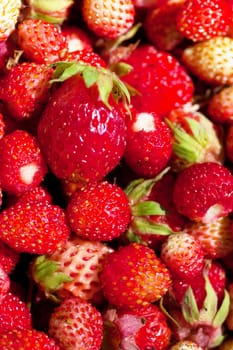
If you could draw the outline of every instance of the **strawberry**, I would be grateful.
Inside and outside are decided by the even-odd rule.
[[[177,17],[176,25],[181,34],[194,42],[206,40],[215,37],[221,36],[225,36],[228,32],[230,25],[232,12],[227,0],[214,0],[216,1],[207,0],[204,2],[200,0],[186,0],[180,7]]]
[[[198,78],[211,85],[219,85],[232,84],[233,80],[233,64],[231,59],[233,52],[233,38],[220,36],[199,42],[185,48],[182,53],[181,59],[185,67],[193,74]]]
[[[8,274],[12,273],[16,266],[19,261],[20,257],[19,253],[17,252],[2,241],[0,241],[0,264],[5,272]]]
[[[68,25],[62,27],[62,34],[65,38],[66,42],[67,42],[68,52],[69,53],[76,51],[84,50],[87,51],[93,51],[93,45],[91,37],[87,33],[87,32],[80,27]]]
[[[10,287],[10,279],[7,273],[8,272],[5,272],[4,268],[1,264],[0,267],[0,303],[1,301],[9,291]]]
[[[152,45],[143,44],[136,47],[128,57],[123,61],[130,65],[132,68],[130,72],[122,77],[122,80],[135,88],[138,93],[131,98],[131,103],[138,113],[141,112],[152,112],[159,116],[165,116],[169,111],[186,103],[191,101],[193,97],[193,92],[194,86],[192,80],[183,67],[176,58],[169,53],[158,50]]]
[[[113,0],[109,0],[105,3],[103,3],[98,0],[84,0],[82,6],[82,14],[85,22],[89,29],[92,31],[98,36],[109,39],[114,39],[118,38],[123,34],[127,32],[132,26],[134,22],[135,16],[135,11],[134,6],[132,0],[121,0],[120,7],[116,6]]]
[[[20,22],[17,28],[17,37],[19,48],[24,51],[24,55],[28,60],[36,63],[45,64],[51,63],[62,60],[65,55],[67,51],[67,43],[64,36],[62,35],[60,27],[42,20],[38,19],[27,19],[27,18]]]
[[[216,218],[226,216],[232,212],[233,204],[233,177],[229,170],[223,165],[213,162],[206,162],[202,163],[194,163],[179,173],[178,177],[174,186],[173,198],[177,211],[192,220],[207,223],[213,222]]]
[[[106,259],[100,276],[104,294],[108,302],[119,308],[133,308],[137,306],[144,306],[151,302],[159,300],[167,291],[171,283],[171,279],[169,271],[162,262],[156,255],[152,249],[141,244],[135,243],[131,243],[127,245],[119,247],[116,251],[108,255]]]
[[[124,156],[124,160],[128,167],[138,175],[147,178],[156,176],[168,163],[172,154],[172,135],[166,123],[153,113],[145,111],[140,113],[134,112],[128,119],[126,124],[127,126],[127,142]]]
[[[12,34],[15,29],[20,12],[22,4],[21,0],[3,0],[1,1],[0,14],[0,19],[1,17],[0,24],[0,41],[5,41]]]
[[[169,113],[165,120],[171,130],[173,138],[172,139],[173,153],[172,158],[170,163],[174,171],[179,171],[194,163],[200,163],[210,161],[220,163],[224,163],[224,146],[221,138],[220,131],[215,124],[210,121],[204,114],[197,110],[198,106],[187,104],[179,108],[174,109]]]
[[[18,252],[27,252],[33,254],[48,254],[53,252],[63,246],[67,240],[70,234],[70,231],[65,218],[65,212],[58,205],[50,204],[46,202],[33,202],[21,201],[19,200],[16,204],[4,209],[0,214],[0,238],[7,244]]]
[[[137,307],[131,310],[118,310],[112,307],[107,308],[103,313],[104,325],[104,329],[103,350],[113,349],[119,349],[126,350],[134,347],[139,350],[148,349],[155,349],[162,350],[166,349],[170,342],[171,336],[171,331],[165,316],[156,304],[150,304],[146,306]],[[115,341],[116,335],[113,339],[113,332],[118,333],[119,341],[119,346],[115,347],[111,343]]]
[[[72,51],[67,53],[63,60],[66,61],[78,61],[88,64],[92,66],[99,67],[105,67],[107,66],[105,62],[101,57],[101,56],[93,51],[87,50],[89,49],[86,49],[82,50],[78,50]]]
[[[3,114],[1,112],[0,115],[0,140],[2,139],[5,134],[6,126]]]
[[[233,123],[233,116],[232,118],[233,112],[232,108],[233,102],[233,88],[232,86],[228,86],[221,89],[221,90],[217,92],[209,99],[207,109],[208,115],[215,123],[226,124],[228,125]]]
[[[118,163],[122,157],[126,146],[126,128],[125,124],[122,103],[117,103],[113,100],[113,96],[115,90],[118,100],[121,94],[125,97],[126,89],[117,76],[106,68],[89,66],[87,64],[75,62],[68,62],[57,66],[57,68],[60,72],[61,67],[74,68],[74,75],[67,80],[55,91],[43,112],[38,127],[38,138],[41,148],[50,167],[54,175],[61,179],[84,184],[90,181],[97,181],[103,179]],[[82,73],[82,77],[78,73]],[[58,80],[62,79],[62,75]],[[111,90],[113,87],[113,94]]]
[[[49,327],[49,335],[54,338],[62,350],[63,349],[78,349],[99,350],[101,346],[103,334],[103,321],[100,312],[92,305],[88,302],[75,297],[65,299],[65,300],[55,309],[50,318]]]
[[[85,239],[103,241],[109,241],[123,234],[130,222],[131,217],[131,213],[128,199],[124,191],[118,186],[105,181],[103,181],[96,184],[84,186],[84,187],[74,193],[68,203],[66,210],[67,218],[72,231],[80,237]]]
[[[24,302],[18,297],[10,292],[8,292],[0,302],[0,334],[10,330],[18,329],[22,329],[26,328],[31,329],[32,327],[31,313],[28,307],[25,302]]]
[[[22,349],[27,350],[59,350],[59,347],[52,338],[48,337],[46,333],[39,331],[35,329],[30,329],[24,328],[26,329],[16,329],[4,332],[0,334],[0,347],[5,350],[18,350]]]
[[[182,340],[174,343],[169,349],[170,350],[204,350],[203,348],[199,346],[196,342],[188,340]]]
[[[19,195],[34,188],[41,183],[44,177],[47,172],[47,168],[42,154],[41,153],[37,140],[33,135],[23,130],[17,130],[4,136],[0,141],[0,159],[1,165],[0,176],[0,180],[3,190],[11,194]]]
[[[182,233],[170,234],[162,245],[161,250],[161,258],[165,264],[169,269],[175,278],[179,277],[182,278],[195,278],[202,271],[204,264],[204,253],[201,244],[192,236],[186,233],[180,232]]]
[[[50,86],[49,82],[53,74],[53,69],[43,64],[38,64],[31,62],[24,62],[11,68],[0,80],[0,97],[12,118],[19,120],[26,119],[36,115],[39,115],[48,99]],[[22,100],[25,102],[22,104]]]
[[[203,249],[205,258],[216,259],[224,258],[224,257],[233,252],[233,243],[232,236],[233,238],[232,223],[232,219],[228,216],[216,218],[213,222],[208,223],[194,222],[189,223],[184,227],[183,232],[187,233],[193,236],[197,240],[199,241]]]
[[[40,288],[45,294],[48,299],[61,300],[70,296],[74,296],[79,297],[84,300],[95,301],[100,294],[101,290],[100,278],[99,277],[106,256],[111,253],[113,249],[102,243],[94,241],[89,241],[83,240],[77,237],[71,237],[62,248],[54,252],[53,254],[45,256],[44,255],[36,257],[31,264],[31,274],[34,280]]]

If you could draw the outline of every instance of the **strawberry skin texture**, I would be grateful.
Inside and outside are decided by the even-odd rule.
[[[7,244],[18,252],[26,252],[34,254],[49,254],[60,248],[67,240],[70,234],[70,230],[67,224],[64,211],[58,206],[44,202],[28,202],[19,200],[19,202],[7,208],[0,213],[0,238]]]
[[[225,124],[229,125],[233,124],[233,86],[227,86],[229,87],[225,87],[211,97],[208,103],[208,107],[207,108],[210,119],[217,123]]]
[[[131,243],[126,246],[122,246],[116,251],[108,255],[104,264],[103,270],[100,276],[103,288],[103,292],[109,303],[121,308],[129,309],[138,306],[144,306],[151,302],[159,300],[167,291],[171,283],[170,273],[166,267],[158,257],[157,257],[152,249],[143,245],[136,243]]]
[[[101,346],[103,334],[103,321],[100,312],[92,305],[88,302],[75,297],[65,299],[56,309],[55,309],[50,318],[49,327],[49,333],[57,342],[61,349],[78,349],[99,350]]]
[[[196,163],[191,165],[183,171],[179,173],[178,177],[174,186],[173,198],[174,204],[179,212],[190,219],[190,220],[207,223],[214,221],[216,218],[226,216],[233,211],[233,177],[229,170],[223,165],[212,162],[205,162],[203,163]]]
[[[12,273],[18,262],[20,258],[20,256],[18,252],[17,252],[2,241],[0,241],[0,266],[2,266],[3,270],[8,274]]]
[[[116,5],[114,1],[110,0],[103,2],[96,0],[84,0],[82,7],[82,12],[84,20],[88,27],[90,29],[97,35],[107,39],[116,39],[129,30],[132,26],[134,22],[135,12],[134,6],[132,0],[122,0]]]
[[[58,178],[83,183],[100,180],[110,172],[119,162],[123,155],[126,144],[126,128],[124,118],[120,107],[113,105],[110,111],[98,98],[98,92],[95,86],[88,88],[85,87],[83,80],[78,74],[64,82],[62,86],[56,90],[46,107],[39,122],[38,131],[38,139],[47,161],[52,171]]]
[[[129,73],[122,77],[122,80],[134,87],[139,93],[132,97],[131,100],[133,106],[137,112],[153,112],[158,116],[165,116],[169,111],[186,103],[192,101],[194,86],[190,77],[175,57],[168,53],[163,51],[158,51],[154,46],[146,44],[139,46],[131,53],[127,59],[123,60],[134,68]]]
[[[131,216],[131,212],[128,199],[124,191],[116,185],[104,181],[99,183],[85,186],[73,194],[68,204],[66,211],[69,224],[73,231],[80,237],[85,239],[101,241],[109,241],[121,235],[126,229],[130,222]]]

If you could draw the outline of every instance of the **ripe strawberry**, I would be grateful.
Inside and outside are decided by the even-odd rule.
[[[41,153],[37,140],[34,136],[23,130],[17,130],[4,136],[0,141],[0,161],[1,165],[0,174],[0,181],[3,190],[11,194],[19,195],[34,188],[41,183],[44,177],[47,172],[47,168],[42,154]]]
[[[228,86],[223,88],[218,92],[217,92],[209,99],[208,104],[207,110],[209,118],[212,120],[217,123],[226,124],[232,124],[233,122],[233,111],[232,107],[233,103],[233,88],[232,86]]]
[[[191,220],[198,221],[205,223],[209,223],[220,217],[226,216],[233,211],[233,177],[229,170],[223,165],[213,162],[205,162],[203,163],[195,163],[179,173],[178,177],[174,186],[173,198],[175,206],[179,212]]]
[[[83,240],[77,237],[71,237],[62,248],[47,256],[39,256],[33,260],[31,267],[31,273],[34,280],[47,297],[57,299],[57,300],[66,298],[68,296],[74,296],[79,297],[84,300],[96,301],[101,291],[101,286],[99,276],[103,266],[103,263],[107,255],[111,253],[113,249],[102,243],[94,241],[89,241]]]
[[[193,236],[197,240],[199,241],[203,249],[205,258],[215,259],[219,259],[224,257],[233,252],[233,240],[232,221],[229,216],[226,216],[215,219],[212,223],[190,222],[184,227],[183,232],[187,233]]]
[[[88,302],[75,297],[71,298],[67,298],[55,309],[50,318],[49,327],[49,335],[54,338],[62,350],[63,349],[78,349],[99,350],[101,346],[103,335],[103,321],[100,312],[92,305]]]
[[[108,255],[105,261],[103,269],[100,276],[102,284],[103,292],[109,303],[114,305],[119,308],[133,308],[137,306],[145,306],[152,302],[159,300],[167,291],[171,283],[171,279],[169,271],[162,262],[156,255],[152,249],[141,244],[135,243],[131,243],[126,246],[122,246],[116,251]]]
[[[172,158],[170,163],[174,171],[179,171],[194,163],[200,163],[210,161],[220,163],[224,163],[224,147],[219,130],[216,125],[209,120],[204,114],[195,109],[198,107],[194,105],[187,104],[170,112],[165,120],[171,130],[173,138],[172,139],[173,153]]]
[[[39,331],[35,329],[30,329],[24,328],[26,329],[16,329],[4,332],[0,334],[0,347],[5,350],[18,350],[22,349],[27,350],[58,350],[60,349],[58,345],[56,345],[55,341],[51,338],[44,332]]]
[[[92,40],[89,34],[84,30],[80,27],[68,25],[62,27],[62,34],[65,38],[66,42],[67,42],[68,52],[69,53],[76,51],[84,50],[87,51],[93,51],[93,45]]]
[[[138,350],[151,349],[163,350],[167,348],[170,343],[171,335],[171,331],[165,316],[156,304],[149,304],[146,306],[137,307],[132,310],[120,310],[110,307],[105,310],[103,314],[104,324],[104,329],[103,350],[109,350],[110,348],[113,350],[118,349],[127,350],[133,347]],[[114,342],[116,338],[116,334],[118,334],[119,343],[117,348],[115,347]]]
[[[169,349],[170,350],[204,350],[203,348],[199,346],[196,342],[188,340],[183,340],[179,341],[178,341],[172,345]]]
[[[139,93],[131,97],[131,103],[138,113],[141,112],[152,112],[159,116],[165,116],[169,111],[186,103],[191,101],[193,97],[193,92],[194,86],[192,80],[183,67],[176,58],[169,53],[162,51],[158,51],[154,46],[144,44],[139,46],[123,61],[132,66],[132,70],[127,74],[122,77],[122,80],[135,88]]]
[[[39,122],[38,131],[38,138],[41,148],[52,171],[58,178],[82,184],[91,181],[101,180],[105,176],[118,164],[124,153],[126,142],[126,129],[123,112],[123,107],[121,103],[117,103],[112,100],[115,89],[119,99],[119,93],[124,95],[125,91],[124,86],[115,74],[104,68],[100,67],[95,67],[76,62],[71,63],[67,62],[64,67],[72,66],[76,69],[76,73],[81,72],[83,77],[77,74],[67,80],[54,92],[43,113]],[[59,64],[57,69],[61,70]],[[113,86],[113,93],[110,91]]]
[[[92,66],[97,67],[105,67],[107,66],[104,60],[98,54],[93,51],[88,50],[84,49],[86,50],[78,50],[70,52],[67,53],[63,60],[66,61],[74,61],[83,62]]]
[[[149,178],[157,175],[168,163],[172,154],[172,136],[169,128],[163,120],[152,113],[145,110],[140,113],[134,112],[128,119],[126,124],[127,126],[127,142],[124,157],[124,161],[131,170],[140,176]]]
[[[64,245],[70,235],[70,231],[65,218],[65,212],[59,206],[43,202],[28,202],[19,200],[17,203],[3,210],[0,214],[0,239],[18,252],[27,252],[33,254],[50,254]]]
[[[191,40],[196,41],[201,41],[220,36],[225,36],[228,32],[230,26],[232,13],[231,8],[226,0],[214,0],[216,1],[207,0],[204,2],[200,0],[186,0],[180,7],[177,17],[177,28],[181,34]]]
[[[60,27],[42,20],[38,19],[27,19],[27,18],[20,22],[17,28],[17,37],[19,48],[24,51],[25,56],[28,60],[36,63],[45,64],[52,63],[57,61],[61,61],[65,55],[67,51],[67,43],[64,36],[62,35]]]
[[[6,128],[6,126],[3,114],[1,112],[0,114],[0,139],[2,139],[5,134]]]
[[[32,327],[31,313],[28,307],[25,302],[24,302],[18,297],[10,292],[8,292],[3,298],[0,302],[0,334],[10,330],[18,329],[22,329],[26,328],[31,329]]]
[[[233,54],[233,38],[220,36],[219,37],[213,38],[199,42],[191,46],[185,48],[182,53],[181,58],[183,62],[184,66],[198,78],[209,84],[214,85],[223,85],[227,84],[231,85],[233,81],[233,64],[231,58]]]
[[[20,12],[20,11],[22,4],[21,0],[3,0],[1,1],[0,14],[0,19],[1,17],[0,24],[0,41],[5,41],[15,29]]]
[[[7,274],[11,274],[19,261],[20,257],[19,253],[17,252],[2,241],[0,239],[0,265]]]
[[[10,279],[7,273],[6,271],[5,273],[4,267],[0,265],[0,303],[1,301],[9,291],[10,287]]]
[[[119,236],[124,233],[130,222],[131,216],[129,201],[124,191],[118,186],[105,181],[103,181],[96,184],[88,185],[83,187],[74,193],[68,203],[66,211],[68,222],[73,232],[82,238],[91,240],[104,241],[109,241]]]
[[[134,6],[132,0],[121,0],[120,7],[116,6],[113,0],[109,0],[105,3],[103,3],[98,0],[85,0],[82,5],[82,14],[85,22],[90,30],[91,30],[98,36],[109,39],[115,39],[119,38],[122,34],[126,33],[132,26],[134,22],[135,16],[135,11]]]
[[[29,118],[36,115],[39,115],[48,99],[50,86],[49,82],[53,74],[53,69],[43,64],[38,64],[31,62],[24,62],[11,68],[0,80],[0,97],[11,117],[17,120],[21,120]]]

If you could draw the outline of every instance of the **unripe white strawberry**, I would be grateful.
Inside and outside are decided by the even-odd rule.
[[[7,39],[10,34],[14,31],[18,18],[20,12],[21,6],[22,5],[21,0],[1,0],[0,5],[0,41],[3,41]]]

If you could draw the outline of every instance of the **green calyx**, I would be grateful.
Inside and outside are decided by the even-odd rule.
[[[35,18],[41,19],[51,23],[58,24],[62,24],[66,18],[66,13],[69,8],[73,5],[74,1],[72,0],[59,0],[55,1],[41,0],[30,0],[30,6],[32,10],[32,17]]]
[[[95,84],[96,84],[100,97],[103,103],[111,110],[111,106],[109,102],[110,93],[114,99],[118,103],[121,99],[126,108],[127,108],[130,102],[130,93],[128,88],[118,76],[117,74],[106,68],[93,66],[80,61],[71,61],[67,62],[57,62],[51,65],[54,69],[53,79],[49,82],[53,83],[58,82],[63,82],[73,76],[77,75],[77,74],[81,75],[87,88],[89,88]]]
[[[64,273],[59,271],[59,263],[55,261],[49,260],[45,255],[41,255],[36,258],[33,262],[32,267],[32,275],[34,280],[41,288],[44,292],[46,296],[55,300],[56,299],[55,295],[58,290],[62,288],[63,284],[67,282],[71,282],[73,280],[69,276]]]

